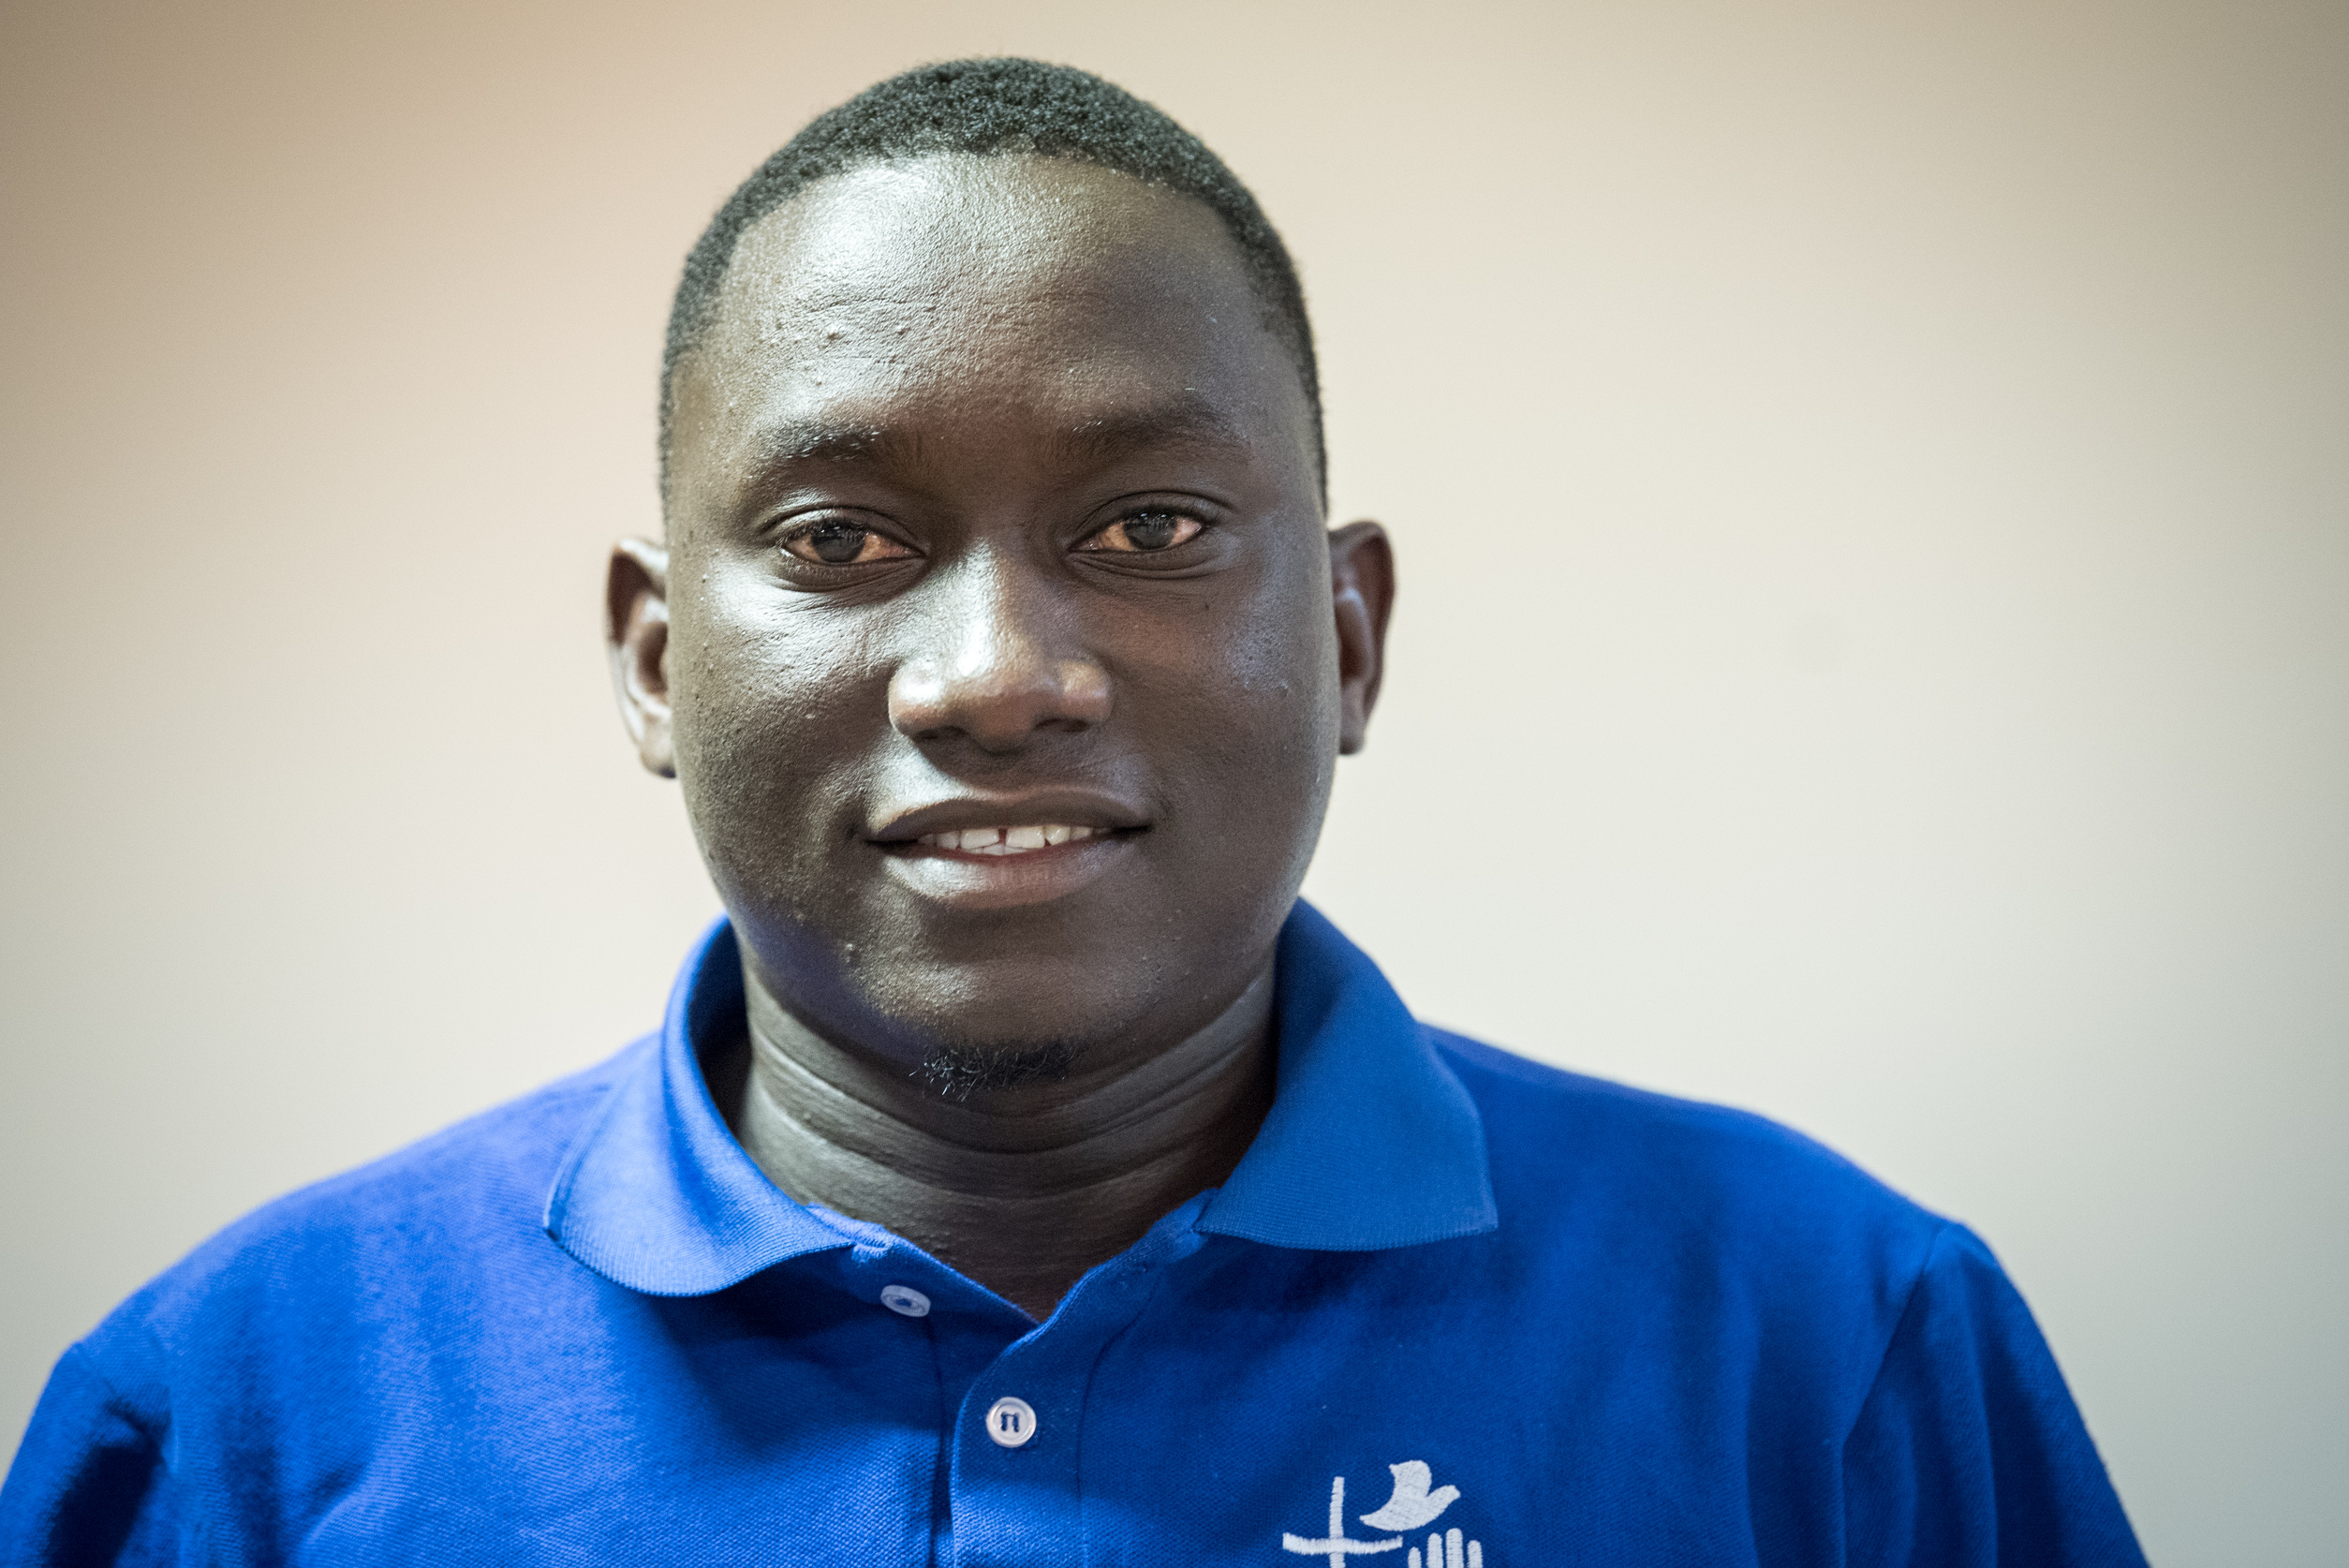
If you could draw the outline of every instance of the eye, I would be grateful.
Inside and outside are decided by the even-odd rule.
[[[1110,553],[1153,553],[1166,551],[1198,537],[1205,525],[1196,518],[1178,511],[1151,510],[1135,512],[1119,519],[1092,536],[1079,548],[1088,551]]]
[[[862,525],[843,520],[826,520],[795,529],[781,540],[784,549],[795,557],[816,564],[842,566],[911,557],[916,553],[892,538]]]

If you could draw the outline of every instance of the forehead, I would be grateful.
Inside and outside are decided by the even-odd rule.
[[[1062,158],[947,156],[864,167],[817,183],[745,233],[721,288],[711,326],[676,388],[680,434],[716,458],[761,423],[809,420],[879,426],[984,407],[999,414],[1069,427],[1174,400],[1212,406],[1218,419],[1267,446],[1307,451],[1308,415],[1293,362],[1268,325],[1235,244],[1206,206],[1101,167]]]
[[[756,302],[817,306],[863,299],[892,288],[1004,290],[1097,289],[1120,278],[1219,292],[1247,288],[1235,245],[1204,205],[1091,163],[1030,155],[946,155],[864,166],[815,183],[745,233],[725,283],[721,309]]]

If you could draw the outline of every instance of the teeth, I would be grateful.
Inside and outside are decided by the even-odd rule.
[[[1005,827],[947,830],[921,836],[917,842],[926,847],[995,856],[1015,855],[1090,838],[1107,830],[1086,825],[1051,823]]]

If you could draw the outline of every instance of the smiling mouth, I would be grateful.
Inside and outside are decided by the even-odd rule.
[[[938,802],[889,814],[868,837],[894,883],[942,911],[975,913],[1045,905],[1071,896],[1129,864],[1137,841],[1154,829],[1147,811],[1112,796],[1089,790],[1052,790],[990,800],[968,797]]]
[[[1110,835],[1112,830],[1083,824],[1045,823],[997,827],[949,829],[921,836],[911,842],[923,848],[991,857],[1010,857],[1030,854]]]

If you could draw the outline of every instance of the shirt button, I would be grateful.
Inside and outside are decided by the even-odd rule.
[[[927,1315],[931,1309],[931,1299],[922,1292],[903,1284],[893,1284],[883,1288],[879,1295],[880,1303],[896,1313],[911,1318],[920,1318]]]
[[[997,1400],[986,1413],[987,1435],[998,1445],[1007,1448],[1018,1448],[1028,1442],[1035,1434],[1038,1420],[1033,1408],[1021,1398],[1006,1397]]]

